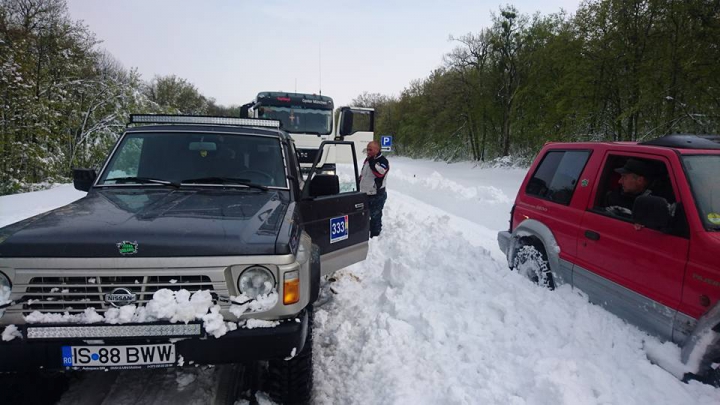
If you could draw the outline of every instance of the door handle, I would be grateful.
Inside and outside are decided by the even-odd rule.
[[[584,232],[586,238],[596,241],[600,239],[600,234],[596,232],[588,230],[586,230],[585,233]]]

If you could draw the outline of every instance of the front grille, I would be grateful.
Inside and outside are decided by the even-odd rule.
[[[31,300],[23,305],[23,314],[27,315],[33,311],[50,312],[62,312],[79,313],[88,308],[94,307],[98,312],[103,312],[113,306],[105,301],[105,295],[112,293],[115,289],[124,288],[137,295],[136,304],[144,304],[151,300],[154,292],[164,288],[176,291],[183,289],[193,292],[200,290],[214,290],[214,286],[209,277],[204,275],[164,276],[111,276],[93,277],[89,276],[59,277],[33,277],[28,284],[25,291],[24,298]]]

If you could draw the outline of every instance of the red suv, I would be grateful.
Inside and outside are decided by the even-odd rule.
[[[565,283],[583,290],[592,302],[605,307],[622,318],[652,334],[680,345],[682,349],[682,361],[691,372],[685,376],[718,384],[720,369],[714,370],[720,358],[720,136],[670,135],[647,142],[579,143],[548,143],[539,153],[522,184],[511,213],[510,230],[498,233],[499,248],[507,255],[509,265],[533,280],[550,288]]]

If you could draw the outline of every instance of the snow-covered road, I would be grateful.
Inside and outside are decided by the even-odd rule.
[[[468,163],[448,164],[390,157],[392,168],[382,236],[371,241],[368,260],[338,272],[337,280],[326,287],[337,293],[315,312],[315,404],[643,404],[720,404],[720,390],[695,382],[686,385],[648,359],[649,354],[671,365],[678,355],[678,346],[661,343],[590,303],[580,293],[564,286],[553,292],[540,288],[508,269],[496,241],[497,231],[506,227],[510,209],[525,170],[502,168],[478,168]],[[214,368],[118,373],[96,373],[74,383],[60,404],[141,404],[210,403],[223,376]],[[0,226],[80,196],[69,185],[44,192],[0,198]]]

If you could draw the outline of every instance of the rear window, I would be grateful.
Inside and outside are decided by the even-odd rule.
[[[563,151],[552,150],[548,152],[543,158],[529,182],[525,190],[526,194],[568,206],[570,202],[579,178],[587,162],[590,155],[590,151],[581,150]]]

